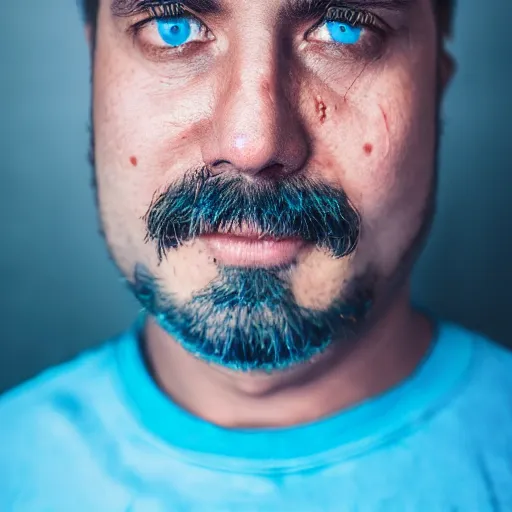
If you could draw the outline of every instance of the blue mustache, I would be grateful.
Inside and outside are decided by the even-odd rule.
[[[155,242],[160,262],[168,252],[197,237],[221,232],[225,233],[248,225],[265,235],[280,238],[300,238],[332,253],[335,258],[345,257],[355,250],[359,238],[361,226],[360,216],[343,191],[310,178],[297,175],[282,180],[270,180],[250,181],[242,175],[224,174],[215,176],[206,168],[190,171],[179,181],[170,185],[166,191],[154,199],[143,219],[147,225],[146,242]]]

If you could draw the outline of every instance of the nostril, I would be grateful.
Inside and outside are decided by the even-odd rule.
[[[219,159],[214,161],[209,167],[213,175],[218,175],[226,173],[240,173],[251,177],[254,179],[272,179],[281,178],[286,175],[286,170],[284,165],[279,163],[271,163],[258,169],[241,168],[237,167],[231,162],[227,160],[223,160]]]
[[[263,168],[257,173],[256,172],[255,177],[262,179],[271,179],[282,178],[286,174],[284,165],[276,163],[267,166]]]
[[[222,174],[228,172],[235,170],[235,168],[232,163],[227,160],[215,160],[210,166],[210,168],[213,174],[216,175]]]
[[[215,160],[211,165],[212,167],[216,167],[220,166],[224,164],[228,164],[231,165],[229,161],[225,160]]]

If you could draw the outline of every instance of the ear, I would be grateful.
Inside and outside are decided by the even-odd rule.
[[[449,4],[445,4],[440,7],[437,14],[438,18],[437,21],[440,32],[440,45],[442,45],[439,56],[440,62],[439,61],[440,83],[443,94],[449,85],[457,69],[456,61],[447,47],[448,40],[451,40],[453,33],[453,13],[452,8],[447,5]]]
[[[91,27],[90,23],[86,23],[84,31],[85,31],[85,36],[90,50],[92,49],[92,45],[93,43],[92,39],[93,35],[92,27]]]
[[[456,62],[453,56],[449,51],[444,45],[439,56],[440,60],[439,64],[440,82],[441,89],[443,93],[444,93],[450,84],[452,79],[456,72],[457,66]]]

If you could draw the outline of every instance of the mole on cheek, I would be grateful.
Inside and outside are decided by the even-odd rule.
[[[138,163],[138,161],[136,157],[137,156],[131,156],[130,158],[130,162],[132,165],[132,166],[136,167]]]
[[[364,152],[368,155],[371,155],[373,151],[373,147],[372,144],[368,143],[366,143],[363,147]]]

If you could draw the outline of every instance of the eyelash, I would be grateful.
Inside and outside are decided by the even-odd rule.
[[[307,34],[311,33],[324,23],[331,21],[346,23],[356,27],[365,27],[384,33],[386,29],[391,29],[388,25],[372,13],[361,10],[356,10],[344,7],[329,7],[327,11],[316,25],[308,30]],[[147,5],[143,9],[148,13],[148,17],[134,24],[130,29],[134,35],[147,24],[155,20],[166,19],[170,19],[178,17],[197,17],[193,13],[188,10],[180,3],[175,2],[169,3],[165,3],[157,0]]]
[[[386,24],[373,14],[367,11],[350,9],[345,7],[330,7],[327,11],[322,20],[316,25],[317,27],[326,22],[331,21],[346,23],[352,26],[359,27],[366,27],[383,31],[383,25]]]
[[[180,17],[195,17],[195,15],[189,11],[180,3],[163,3],[156,1],[148,5],[145,5],[141,12],[147,11],[147,17],[137,22],[133,25],[129,29],[133,36],[136,36],[139,31],[146,25],[155,20],[170,19]]]
[[[147,7],[147,10],[151,12],[154,18],[171,18],[181,16],[188,13],[187,12],[183,5],[179,3],[170,3],[164,4],[160,3],[156,3]]]

